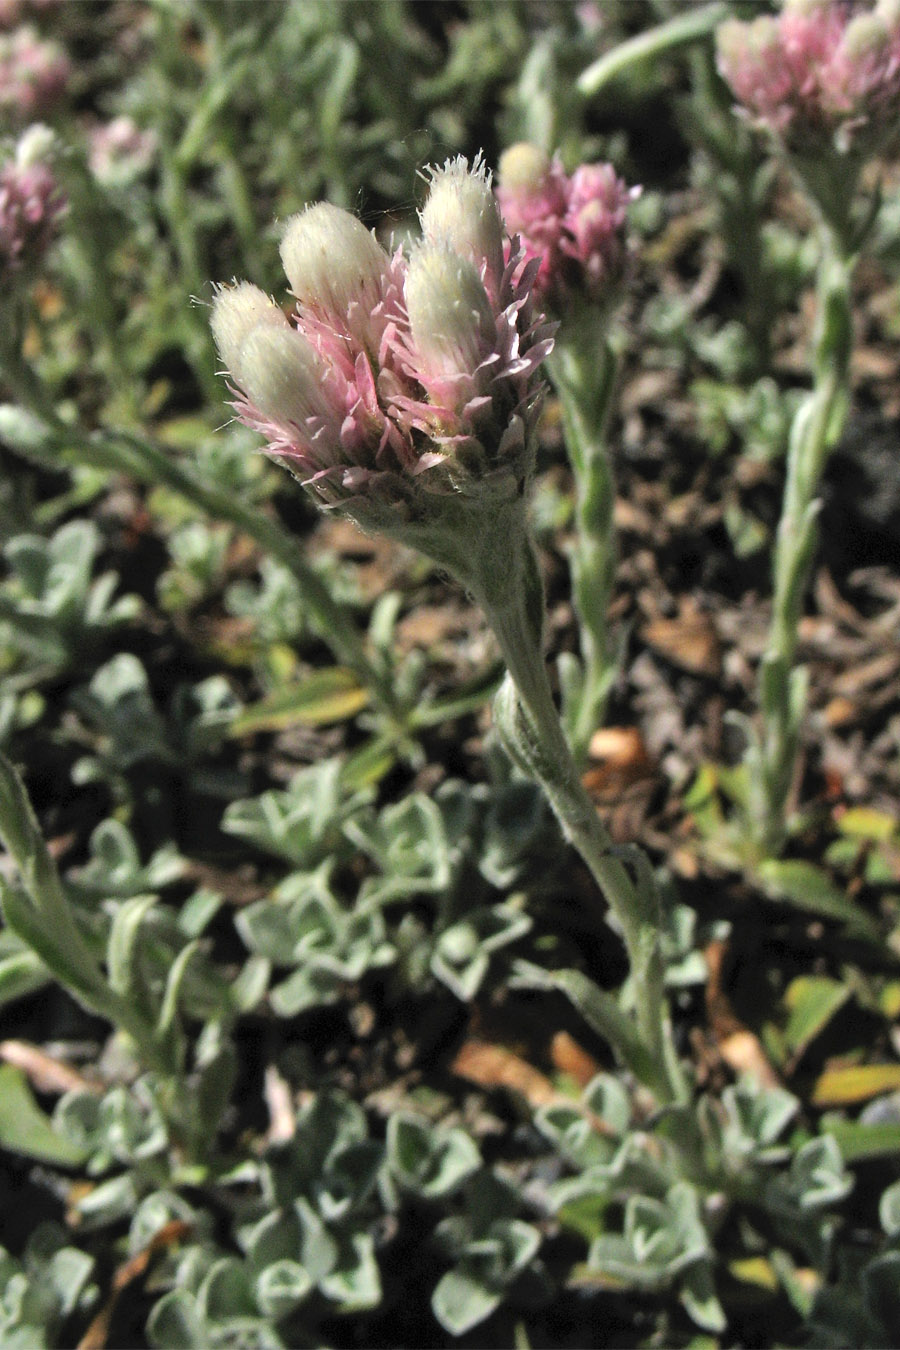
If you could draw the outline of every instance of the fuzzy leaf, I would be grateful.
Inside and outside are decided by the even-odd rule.
[[[232,738],[263,731],[280,730],[293,725],[317,726],[347,720],[367,706],[370,696],[352,671],[342,666],[317,671],[300,683],[276,690],[258,703],[242,711],[231,724],[229,733]]]
[[[37,1106],[24,1073],[11,1065],[1,1065],[0,1070],[0,1144],[11,1151],[58,1166],[74,1166],[82,1164],[88,1155],[86,1150],[56,1130],[48,1117]]]

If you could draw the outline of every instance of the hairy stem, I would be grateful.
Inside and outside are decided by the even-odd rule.
[[[824,246],[819,281],[812,392],[797,411],[791,434],[782,511],[775,545],[773,610],[767,646],[760,666],[759,697],[762,719],[762,741],[748,753],[753,824],[757,844],[771,855],[781,850],[786,836],[786,809],[795,771],[801,725],[805,707],[805,690],[800,672],[794,666],[800,619],[817,543],[818,492],[828,453],[841,435],[849,402],[849,366],[852,341],[851,288],[853,262],[825,223],[820,226]]]

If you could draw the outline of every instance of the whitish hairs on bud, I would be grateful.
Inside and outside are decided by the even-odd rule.
[[[248,335],[259,326],[288,329],[288,323],[280,307],[258,287],[248,282],[241,282],[233,286],[223,286],[217,289],[212,308],[211,329],[222,362],[237,383],[243,387],[240,359],[241,349]]]
[[[473,263],[442,247],[426,243],[413,253],[404,290],[412,338],[421,361],[423,375],[443,378],[474,374],[496,339],[496,325],[487,292]]]
[[[381,303],[389,262],[388,255],[357,217],[328,203],[317,203],[288,221],[280,246],[282,262],[292,290],[298,301],[340,332],[355,330],[369,349],[376,353],[381,330],[371,322],[372,311]]]
[[[486,262],[489,282],[494,286],[498,285],[503,269],[503,233],[501,216],[491,187],[491,176],[480,160],[476,160],[471,171],[463,157],[447,161],[442,169],[432,168],[428,198],[419,216],[424,239],[428,243],[442,246],[467,259],[481,272]]]
[[[327,371],[309,341],[291,327],[276,328],[264,323],[254,328],[245,338],[239,353],[240,383],[251,403],[266,417],[277,423],[292,422],[303,426],[310,417],[331,417],[332,410],[322,390]]]

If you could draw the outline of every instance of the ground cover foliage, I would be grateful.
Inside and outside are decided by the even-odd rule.
[[[797,606],[796,652],[775,651],[770,633],[775,545],[789,452],[839,343],[823,317],[821,222],[812,199],[716,71],[715,28],[759,6],[629,3],[273,3],[10,2],[0,7],[0,124],[9,157],[37,119],[52,189],[31,182],[30,235],[0,221],[5,311],[0,348],[0,830],[4,843],[0,940],[0,1341],[5,1346],[891,1346],[900,1334],[900,577],[900,204],[895,146],[873,142],[858,169],[843,392],[825,417],[821,509]],[[230,411],[209,324],[214,282],[245,276],[282,300],[278,222],[320,199],[355,211],[386,245],[416,236],[425,165],[482,152],[489,167],[520,141],[575,167],[609,160],[634,193],[617,283],[580,331],[586,373],[611,372],[603,441],[616,552],[595,685],[579,619],[593,564],[572,421],[580,388],[565,363],[565,313],[540,425],[530,508],[547,606],[544,654],[556,695],[567,718],[583,781],[627,875],[659,896],[658,950],[684,1092],[660,1096],[629,1033],[642,992],[588,867],[564,838],[540,787],[503,750],[490,708],[504,673],[493,634],[466,590],[420,554],[316,508]],[[778,668],[793,691],[787,712],[758,671]],[[769,809],[762,825],[755,787],[770,774]]]

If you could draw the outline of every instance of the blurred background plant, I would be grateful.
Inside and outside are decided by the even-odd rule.
[[[757,5],[658,3],[278,3],[3,0],[0,4],[0,263],[6,287],[0,337],[0,745],[3,755],[0,963],[0,1338],[4,1345],[559,1345],[590,1342],[695,1346],[891,1344],[897,1303],[900,740],[896,694],[896,440],[900,238],[894,153],[859,134],[793,176],[716,70],[715,29],[727,19],[758,20]],[[249,275],[268,291],[281,288],[277,222],[321,197],[356,212],[386,246],[414,233],[419,167],[483,149],[489,166],[521,140],[571,171],[600,163],[644,191],[628,211],[634,258],[615,303],[616,384],[603,445],[619,562],[602,576],[601,622],[614,634],[608,680],[578,735],[586,785],[616,843],[649,849],[664,905],[660,939],[677,1053],[692,1082],[691,1101],[661,1111],[610,1049],[610,1019],[635,1001],[587,871],[562,841],[541,795],[488,739],[485,708],[500,679],[495,650],[465,594],[416,556],[315,517],[301,493],[258,453],[259,439],[225,414],[209,326],[210,278]],[[747,858],[742,746],[722,712],[756,713],[755,673],[766,644],[770,566],[787,460],[819,387],[808,354],[823,280],[809,184],[866,150],[855,203],[872,209],[846,301],[854,331],[848,432],[829,420],[821,562],[803,586],[796,654],[809,672],[808,711],[797,731],[792,824]],[[585,655],[568,564],[588,538],[563,440],[564,388],[546,400],[533,510],[549,607],[547,655],[559,677]],[[583,392],[600,397],[609,318],[599,305]]]

